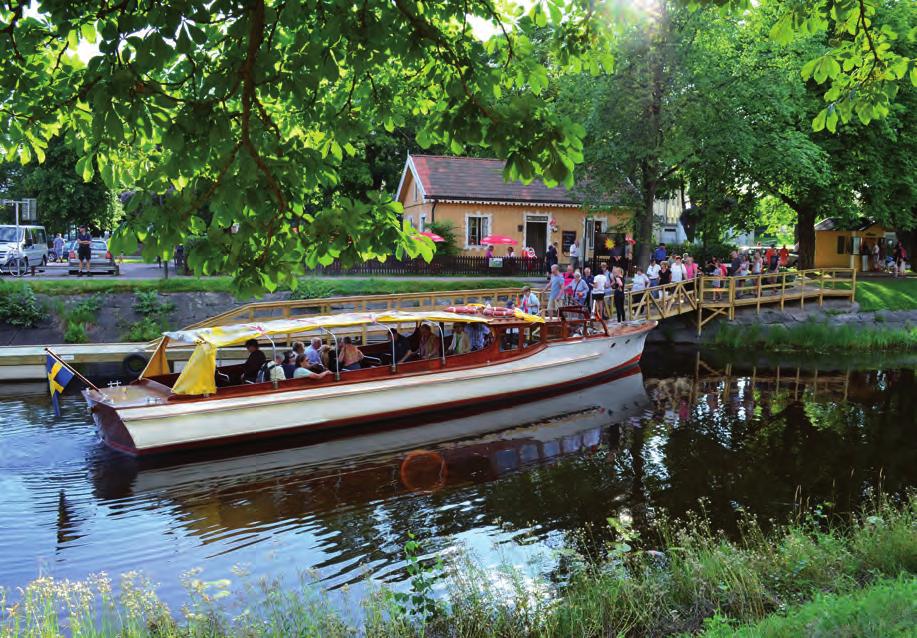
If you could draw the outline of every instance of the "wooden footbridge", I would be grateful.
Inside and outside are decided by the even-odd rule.
[[[678,316],[689,316],[695,320],[698,333],[715,317],[733,320],[737,309],[777,305],[781,310],[788,304],[823,303],[827,297],[853,300],[856,290],[856,273],[851,268],[794,271],[741,277],[699,277],[690,281],[673,283],[641,291],[625,290],[625,313],[628,320],[660,320]],[[521,291],[521,287],[346,297],[260,302],[242,305],[188,327],[194,328],[345,312],[379,312],[387,310],[441,310],[447,306],[477,303],[505,306],[509,301],[517,301]],[[131,358],[135,367],[139,356],[147,356],[154,344],[138,343],[104,344],[54,345],[54,351],[75,364],[122,363]],[[44,379],[44,346],[0,346],[0,380],[21,380]],[[532,288],[541,299],[542,309],[546,307],[545,291]],[[171,353],[181,360],[190,350]],[[608,299],[608,311],[615,313]]]

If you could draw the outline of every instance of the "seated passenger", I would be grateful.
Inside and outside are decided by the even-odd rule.
[[[274,355],[274,360],[268,364],[269,376],[269,381],[281,381],[286,380],[287,376],[284,370],[284,364],[285,358],[283,354],[279,353]]]
[[[484,349],[486,342],[487,335],[491,334],[487,324],[475,322],[470,324],[468,328],[471,349],[475,351]]]
[[[283,370],[286,379],[292,379],[296,368],[296,361],[297,353],[291,350],[285,353],[285,359],[282,365]]]
[[[302,354],[297,357],[297,366],[294,372],[293,378],[308,378],[316,380],[324,378],[332,373],[328,370],[324,370],[321,372],[314,372],[310,369],[313,365],[309,363],[308,357],[304,354]]]
[[[471,345],[469,335],[466,329],[466,323],[455,323],[453,327],[452,341],[449,348],[449,353],[457,355],[465,354],[471,351]]]
[[[350,336],[345,336],[338,355],[338,362],[342,370],[355,370],[361,368],[361,362],[364,358],[362,351],[354,345]]]
[[[260,349],[259,342],[255,339],[249,339],[245,345],[249,353],[248,358],[243,366],[242,373],[242,381],[256,382],[260,370],[267,360],[266,356]]]
[[[307,357],[311,365],[322,365],[321,352],[322,346],[322,342],[319,337],[312,338],[309,346],[304,349],[304,353]]]
[[[440,357],[440,348],[441,344],[440,340],[433,332],[429,325],[423,324],[420,328],[420,340],[418,356],[422,359],[431,359]]]
[[[414,353],[410,346],[410,340],[405,336],[399,333],[397,327],[393,327],[391,331],[394,342],[394,354],[396,362],[401,363],[413,358]]]

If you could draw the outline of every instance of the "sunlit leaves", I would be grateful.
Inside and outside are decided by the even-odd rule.
[[[456,153],[484,152],[508,159],[508,175],[527,180],[543,175],[548,183],[572,184],[574,164],[581,159],[581,129],[554,114],[548,101],[549,68],[605,73],[614,65],[605,42],[605,25],[577,0],[550,0],[518,6],[450,0],[433,3],[402,0],[355,3],[335,0],[317,6],[256,0],[239,6],[226,0],[189,0],[133,6],[129,10],[83,1],[63,3],[44,0],[27,17],[16,11],[0,12],[0,50],[6,63],[0,71],[0,85],[7,95],[0,147],[23,161],[40,159],[48,139],[62,129],[80,156],[75,171],[86,180],[97,172],[109,186],[130,191],[128,225],[116,232],[115,248],[128,249],[140,239],[146,258],[167,258],[176,243],[192,240],[189,263],[198,273],[232,272],[245,292],[264,290],[335,258],[346,264],[391,254],[430,258],[435,247],[404,232],[390,194],[371,192],[358,199],[337,192],[347,160],[356,159],[374,136],[401,129],[408,120],[419,122],[418,143],[445,147]],[[94,40],[99,53],[85,62],[73,53]],[[491,25],[491,33],[481,37],[468,26],[470,17]]]

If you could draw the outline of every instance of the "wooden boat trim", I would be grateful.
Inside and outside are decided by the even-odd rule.
[[[296,396],[280,397],[276,392],[269,392],[243,396],[221,398],[219,405],[207,400],[208,405],[199,405],[199,402],[189,402],[180,404],[166,403],[125,407],[117,410],[160,408],[160,413],[151,415],[128,417],[130,421],[139,421],[162,418],[162,408],[188,406],[183,411],[169,410],[169,412],[190,413],[216,412],[230,410],[240,407],[240,402],[244,402],[244,407],[254,407],[264,403],[283,404],[318,398],[329,399],[344,397],[355,393],[368,394],[390,390],[394,382],[400,387],[447,383],[456,380],[451,377],[442,379],[429,379],[428,375],[462,370],[466,368],[454,368],[453,370],[429,371],[406,377],[385,378],[385,384],[369,388],[364,384],[374,380],[338,386],[339,391],[331,393],[319,393],[324,388],[299,388]],[[568,366],[601,357],[598,352],[587,355],[556,360],[551,366]],[[469,380],[506,375],[508,370],[487,370],[479,373],[463,375],[462,380]],[[529,365],[510,371],[515,375],[540,367]]]

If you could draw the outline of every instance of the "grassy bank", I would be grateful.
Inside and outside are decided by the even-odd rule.
[[[447,278],[424,280],[356,279],[303,278],[294,294],[297,298],[317,298],[342,295],[387,294],[510,287],[522,288],[523,282],[518,279],[467,279]],[[183,278],[138,280],[120,279],[28,280],[22,282],[38,294],[54,295],[89,294],[97,292],[123,292],[132,293],[140,291],[175,292],[210,292],[233,293],[232,279],[228,277],[215,277],[201,278],[181,277]],[[0,286],[14,286],[18,284],[0,281]]]
[[[917,351],[917,327],[897,328],[884,327],[880,323],[868,329],[859,324],[854,325],[844,324],[837,325],[809,321],[788,326],[781,325],[765,326],[757,324],[742,325],[723,323],[719,324],[711,345],[736,350],[819,352],[869,352],[893,350]]]
[[[888,278],[877,279],[873,278],[858,278],[855,299],[862,311],[893,310],[912,310],[917,309],[917,277],[911,277],[898,279]]]
[[[363,635],[383,638],[504,636],[510,638],[674,635],[704,631],[720,637],[741,626],[746,635],[807,635],[800,627],[868,624],[881,608],[881,627],[904,627],[913,620],[913,580],[917,570],[917,500],[912,498],[896,506],[882,502],[860,516],[833,522],[818,511],[768,533],[749,520],[739,541],[729,542],[702,520],[658,523],[659,537],[642,539],[621,520],[609,520],[617,538],[598,562],[573,561],[582,565],[558,594],[548,580],[528,578],[510,568],[488,570],[462,559],[447,566],[418,559],[419,549],[412,539],[405,547],[410,590],[399,593],[376,587],[360,606],[344,604],[353,613],[345,619],[309,584],[285,589],[269,582],[241,588],[226,581],[202,582],[193,573],[183,579],[191,598],[177,616],[156,596],[153,586],[135,574],[126,575],[118,594],[105,576],[75,583],[42,578],[25,588],[20,601],[1,600],[0,636],[55,636],[64,629],[75,637],[98,636],[130,638],[165,637],[307,636],[338,637]],[[663,551],[641,551],[642,547],[661,546]]]
[[[902,638],[914,636],[917,625],[917,578],[904,576],[894,580],[883,580],[862,590],[842,595],[818,595],[815,600],[791,611],[785,615],[775,614],[754,625],[737,627],[726,618],[718,615],[707,621],[708,629],[702,634],[703,638],[770,638],[804,636],[832,636]]]

